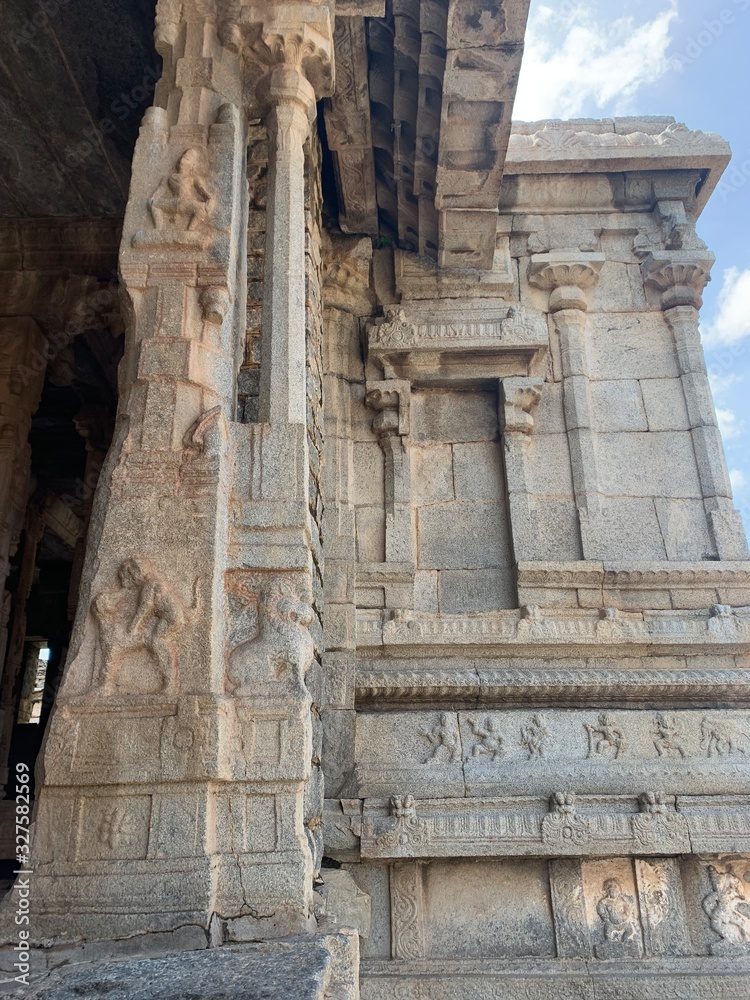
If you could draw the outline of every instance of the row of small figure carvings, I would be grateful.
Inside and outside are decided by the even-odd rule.
[[[700,749],[708,757],[746,756],[750,751],[750,734],[733,719],[706,715],[700,725]],[[585,722],[582,727],[587,760],[602,757],[617,759],[628,752],[628,741],[624,730],[612,713],[602,712],[595,723]],[[427,746],[424,763],[438,759],[448,763],[456,763],[462,756],[460,735],[457,726],[449,713],[443,712],[434,728],[420,730],[419,737]],[[498,721],[488,715],[482,724],[471,717],[467,721],[473,737],[473,744],[466,758],[493,761],[505,756],[507,735],[502,735]],[[685,738],[674,716],[656,712],[652,724],[652,741],[657,757],[686,757]],[[520,726],[519,746],[525,751],[529,760],[544,758],[553,741],[544,716],[537,712]]]

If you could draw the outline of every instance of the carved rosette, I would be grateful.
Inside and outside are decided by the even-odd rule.
[[[673,845],[676,851],[689,847],[689,833],[686,819],[669,808],[662,793],[646,793],[640,797],[640,812],[631,818],[631,827],[634,840],[645,849]]]
[[[416,342],[416,332],[414,326],[407,321],[404,311],[400,310],[391,310],[386,313],[386,321],[374,327],[371,342],[374,346],[392,348],[407,348],[413,346]]]

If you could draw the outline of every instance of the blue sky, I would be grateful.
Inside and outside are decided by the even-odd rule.
[[[672,115],[692,128],[721,133],[731,144],[734,158],[698,223],[698,231],[716,256],[712,280],[705,293],[701,330],[737,505],[750,532],[750,91],[748,87],[748,53],[750,49],[750,0],[532,0],[525,56],[514,114],[517,119],[608,117],[615,115]]]

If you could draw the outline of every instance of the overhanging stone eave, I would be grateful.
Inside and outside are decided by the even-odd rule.
[[[719,182],[731,159],[731,148],[719,134],[694,131],[669,119],[654,117],[636,120],[642,127],[631,132],[614,130],[622,120],[583,122],[514,122],[509,141],[504,173],[505,178],[521,176],[555,174],[618,174],[657,171],[692,171],[700,173],[702,178],[696,190],[695,213],[700,214]],[[612,130],[603,130],[611,124]]]

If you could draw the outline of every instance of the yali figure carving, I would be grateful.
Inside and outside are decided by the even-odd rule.
[[[227,688],[230,692],[243,697],[258,695],[263,686],[284,681],[294,695],[306,695],[304,678],[314,659],[314,642],[308,630],[314,615],[313,608],[277,582],[261,592],[258,610],[258,632],[254,637],[237,645],[229,656]]]

